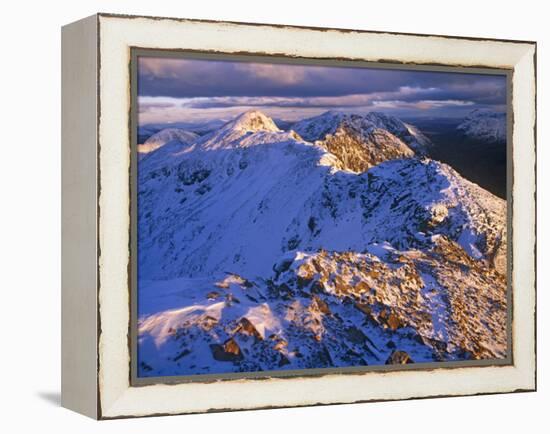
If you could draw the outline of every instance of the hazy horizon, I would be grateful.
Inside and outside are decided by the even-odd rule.
[[[294,121],[317,115],[329,110],[359,113],[377,111],[402,117],[443,117],[447,118],[462,117],[475,109],[498,111],[506,111],[506,76],[447,72],[436,72],[387,69],[287,64],[152,57],[140,57],[138,63],[138,125],[185,122],[196,123],[219,119],[229,119],[249,109],[257,109],[274,118],[286,121]]]

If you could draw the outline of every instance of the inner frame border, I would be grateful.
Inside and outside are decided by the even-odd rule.
[[[255,380],[316,377],[332,374],[352,375],[375,371],[383,372],[451,369],[469,367],[506,366],[513,365],[513,290],[512,283],[513,251],[513,147],[513,129],[514,125],[512,99],[513,69],[485,67],[449,66],[438,64],[417,64],[388,61],[376,62],[344,58],[314,58],[249,52],[231,53],[206,50],[168,49],[145,48],[131,46],[130,51],[129,74],[130,80],[129,87],[130,95],[128,111],[129,115],[130,161],[129,186],[130,192],[129,274],[130,316],[128,335],[128,346],[130,355],[129,368],[129,387],[136,387],[157,384],[173,385],[185,383],[204,383],[248,379]],[[349,68],[393,70],[404,70],[505,76],[507,93],[506,142],[507,174],[506,178],[507,226],[507,352],[506,358],[457,361],[417,363],[409,365],[382,365],[261,371],[249,372],[142,377],[137,376],[138,335],[137,331],[138,313],[137,215],[138,207],[138,158],[137,151],[138,101],[137,89],[138,79],[138,57],[156,57],[204,60],[321,66]]]

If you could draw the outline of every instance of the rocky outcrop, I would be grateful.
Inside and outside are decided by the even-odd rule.
[[[412,157],[415,153],[399,139],[392,134],[384,130],[376,128],[370,129],[366,131],[358,130],[351,125],[344,124],[337,129],[334,134],[328,134],[323,140],[315,142],[338,158],[340,168],[351,171],[361,173],[378,164],[388,160]]]
[[[226,368],[216,366],[216,362],[235,367],[231,371],[248,371],[329,367],[498,358],[505,357],[507,350],[506,323],[507,304],[505,279],[489,265],[472,259],[459,245],[440,236],[435,246],[425,250],[398,251],[388,246],[368,246],[369,253],[319,251],[315,253],[298,252],[293,259],[283,267],[276,267],[270,279],[247,279],[233,273],[224,279],[225,285],[204,284],[202,302],[196,288],[188,294],[195,300],[185,309],[153,316],[140,323],[141,340],[151,339],[171,353],[174,365],[157,364],[144,351],[140,354],[149,370],[143,370],[144,375],[160,375],[170,371],[183,372],[195,369],[200,360],[213,371]],[[205,345],[210,349],[212,361],[201,359]],[[212,288],[216,288],[217,296],[212,298]],[[186,357],[177,357],[184,351]]]
[[[432,145],[429,139],[415,127],[402,121],[396,117],[377,112],[370,112],[364,115],[354,114],[348,114],[336,111],[329,111],[320,115],[297,122],[291,127],[304,139],[311,142],[324,141],[330,136],[335,136],[338,130],[348,129],[351,134],[356,137],[360,135],[368,136],[373,130],[379,130],[389,134],[392,140],[397,139],[396,144],[403,144],[419,156],[425,156]]]
[[[219,361],[226,362],[236,362],[242,360],[243,356],[240,348],[236,341],[232,337],[221,344],[211,344],[210,347],[214,359]]]
[[[410,356],[407,352],[398,350],[394,350],[384,364],[389,365],[409,364],[414,363],[414,362]]]

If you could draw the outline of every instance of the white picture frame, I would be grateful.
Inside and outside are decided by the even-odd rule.
[[[96,419],[102,419],[310,405],[529,391],[536,390],[536,352],[535,329],[536,297],[535,266],[536,224],[535,200],[536,180],[536,43],[527,41],[513,41],[252,24],[98,14],[63,27],[62,37],[63,72],[62,127],[63,204],[62,209],[62,405]],[[512,300],[512,363],[504,365],[414,370],[376,371],[261,379],[243,378],[173,384],[131,385],[129,329],[131,320],[130,225],[131,202],[130,187],[130,150],[131,50],[135,48],[280,56],[327,60],[341,59],[390,64],[507,69],[511,74],[511,107],[513,115],[511,276]]]

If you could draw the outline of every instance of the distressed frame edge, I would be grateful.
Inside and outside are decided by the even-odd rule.
[[[374,30],[357,29],[333,27],[281,24],[272,23],[223,20],[192,18],[183,18],[163,16],[137,15],[117,13],[99,12],[96,15],[100,18],[144,19],[161,20],[175,21],[180,23],[189,22],[242,26],[263,27],[269,27],[281,29],[303,29],[324,32],[357,33],[382,34],[401,36],[426,37],[435,37],[449,39],[449,38],[470,41],[480,41],[499,42],[521,44],[536,44],[536,40],[519,40],[502,38],[486,37],[462,36],[439,34],[435,34]]]
[[[61,309],[62,313],[61,332],[61,406],[94,419],[100,419],[100,411],[98,379],[98,331],[99,309],[97,296],[98,292],[98,253],[97,249],[98,219],[98,134],[99,94],[97,73],[99,50],[98,44],[99,16],[95,14],[62,27],[61,32],[62,57],[61,62],[62,75],[61,92],[62,107],[61,111],[62,179],[61,183],[62,199],[62,224]]]
[[[406,398],[373,399],[353,401],[349,402],[371,402],[400,399],[398,400],[411,399],[420,399],[432,397],[455,396],[462,396],[482,394],[505,393],[515,392],[536,391],[536,335],[535,333],[534,364],[534,376],[532,385],[530,380],[525,383],[525,387],[519,387],[513,390],[508,390],[496,392],[486,392],[476,393],[440,395],[424,395],[413,396]],[[320,402],[316,403],[312,403],[299,405],[291,404],[258,407],[234,408],[216,408],[204,410],[208,412],[213,411],[246,410],[256,408],[278,408],[288,406],[301,406],[320,405],[331,404],[324,402]],[[528,43],[529,45],[525,47],[525,53],[530,56],[529,52],[533,47],[533,61],[535,65],[533,76],[528,78],[533,82],[535,102],[536,103],[536,43]],[[100,417],[104,419],[130,417],[147,416],[150,414],[116,414],[116,409],[114,414],[109,411],[103,412],[108,414],[100,415]],[[534,148],[535,164],[534,170],[536,171],[536,104],[535,104],[533,112],[533,130],[534,140],[533,144]],[[157,413],[152,415],[171,414],[184,414],[201,412],[205,411],[187,411],[183,410],[179,412]],[[536,322],[536,298],[533,315]],[[536,255],[536,226],[535,229],[535,244],[534,255]],[[460,38],[440,36],[441,38],[456,39],[460,39]],[[535,178],[534,194],[536,194],[536,176]],[[296,27],[292,26],[295,29],[305,29],[302,27]],[[536,261],[534,270],[535,274],[535,280],[536,278]],[[128,17],[124,16],[124,18],[140,18],[138,17]],[[343,403],[347,403],[345,402],[334,402],[334,404]],[[428,37],[434,35],[418,35]],[[536,280],[535,282],[535,296],[536,297]],[[224,22],[215,22],[213,23],[220,24]],[[497,40],[499,42],[505,42],[507,41]],[[290,27],[290,26],[282,26],[283,28]],[[193,21],[191,20],[180,20],[183,21]],[[366,31],[365,33],[375,33]],[[98,346],[98,352],[101,350]],[[102,14],[103,17],[108,15]],[[98,384],[99,389],[101,389],[100,385]],[[514,43],[517,41],[509,41]]]

